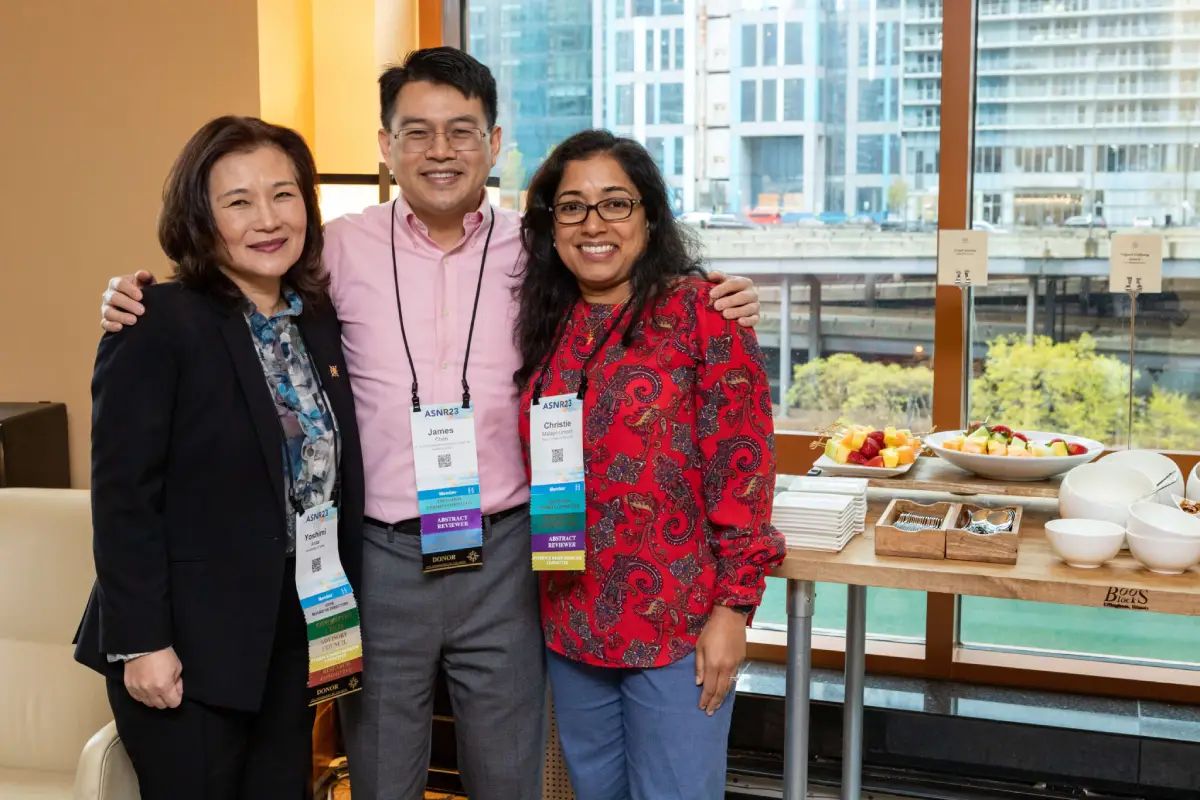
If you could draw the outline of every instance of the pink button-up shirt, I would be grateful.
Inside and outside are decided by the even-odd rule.
[[[513,276],[522,258],[519,214],[490,206],[486,199],[478,210],[464,217],[465,236],[447,252],[429,238],[427,230],[403,199],[397,200],[395,241],[400,297],[422,405],[461,402],[463,365],[481,258],[492,212],[496,218],[483,277],[467,375],[474,410],[483,514],[494,513],[528,501],[528,490],[518,433],[518,393],[512,377],[521,362],[512,336],[517,308],[512,296]],[[391,203],[330,221],[326,227],[325,263],[330,272],[332,300],[343,326],[342,342],[353,385],[365,467],[366,515],[389,523],[418,516],[410,421],[412,379],[401,334],[390,250]]]

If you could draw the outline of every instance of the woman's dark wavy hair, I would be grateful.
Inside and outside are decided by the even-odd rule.
[[[159,242],[164,252],[175,266],[173,278],[187,286],[214,296],[237,300],[243,297],[242,292],[220,269],[224,248],[212,211],[209,195],[209,179],[214,165],[220,158],[233,153],[246,153],[265,146],[275,147],[287,155],[295,171],[298,190],[305,204],[307,217],[305,242],[299,259],[284,276],[284,281],[300,295],[306,305],[319,306],[327,301],[329,279],[322,262],[323,232],[317,193],[317,171],[312,153],[301,135],[291,129],[271,124],[254,117],[222,116],[207,123],[192,136],[175,161],[164,186],[163,203],[158,225]]]
[[[580,296],[578,285],[554,249],[554,222],[552,207],[565,171],[569,163],[609,154],[620,164],[638,191],[648,230],[647,247],[632,267],[629,323],[623,336],[623,344],[628,347],[646,309],[680,276],[702,274],[696,244],[674,220],[664,179],[650,154],[639,142],[601,130],[587,130],[574,135],[557,146],[533,176],[527,192],[527,207],[522,221],[521,238],[527,258],[514,291],[519,307],[515,336],[523,363],[513,378],[523,387],[552,352],[560,325]]]

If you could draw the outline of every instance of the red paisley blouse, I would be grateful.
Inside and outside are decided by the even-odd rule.
[[[599,666],[646,668],[664,666],[690,655],[714,605],[758,605],[763,594],[766,571],[784,559],[785,543],[769,522],[776,474],[772,406],[763,358],[754,333],[724,319],[709,304],[707,283],[691,278],[678,284],[645,314],[628,350],[620,342],[624,321],[588,366],[589,386],[584,405],[584,440],[587,540],[586,571],[545,573],[541,580],[541,604],[545,641],[552,650],[576,661]],[[582,365],[611,323],[614,307],[579,302],[571,313],[558,348],[546,366],[543,397],[577,391]],[[529,471],[529,409],[533,386],[523,391],[520,430]]]

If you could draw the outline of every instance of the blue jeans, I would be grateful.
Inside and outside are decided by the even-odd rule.
[[[725,795],[727,747],[734,696],[732,692],[712,718],[698,707],[702,688],[696,685],[694,655],[666,667],[654,669],[607,668],[584,665],[547,650],[549,677],[562,750],[577,800],[721,800]]]

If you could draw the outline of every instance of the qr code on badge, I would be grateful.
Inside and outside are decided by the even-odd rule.
[[[319,573],[322,568],[322,557],[317,557],[312,559],[311,565],[311,569],[312,573]]]
[[[564,451],[562,448],[552,449],[552,463],[562,463],[564,460]]]
[[[437,460],[438,468],[450,468],[452,465],[452,459],[451,454],[438,454]]]

